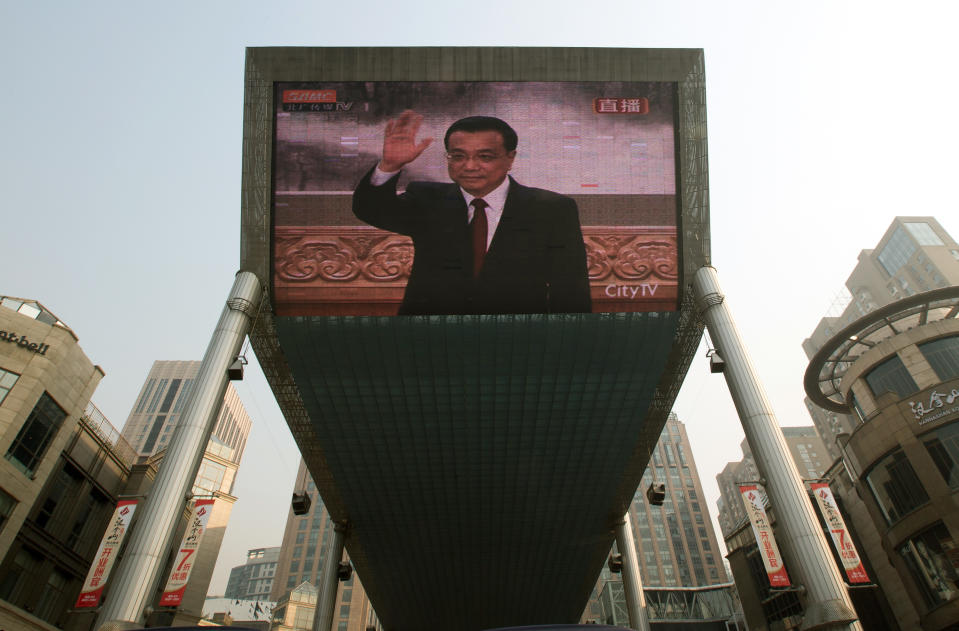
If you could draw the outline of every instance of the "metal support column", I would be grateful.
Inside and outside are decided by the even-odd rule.
[[[112,623],[109,628],[139,628],[144,624],[150,606],[182,512],[193,485],[228,384],[227,368],[236,357],[255,317],[262,295],[261,283],[253,273],[240,271],[237,276],[203,358],[199,371],[152,487],[142,505],[136,512],[136,521],[125,552],[110,582],[106,599],[98,617],[97,629]]]
[[[313,631],[330,631],[334,617],[338,582],[338,566],[342,559],[347,525],[342,523],[334,522],[334,531],[330,543],[330,549],[323,568],[314,616]]]
[[[618,551],[622,556],[623,567],[621,572],[630,628],[640,631],[650,631],[650,626],[647,614],[646,604],[635,546],[635,542],[631,526],[629,513],[627,512],[622,522],[616,525],[615,533]]]
[[[724,374],[758,469],[766,481],[765,488],[777,517],[777,537],[791,554],[792,563],[789,570],[805,589],[805,614],[801,629],[861,629],[846,587],[839,573],[803,482],[796,469],[781,430],[721,291],[715,268],[706,266],[699,269],[694,276],[693,288],[697,304],[714,345],[726,364]]]

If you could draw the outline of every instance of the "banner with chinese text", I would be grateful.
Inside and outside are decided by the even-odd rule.
[[[104,588],[121,545],[129,528],[138,500],[123,500],[119,501],[96,554],[94,562],[89,571],[75,605],[75,608],[94,607],[98,606]]]
[[[772,587],[787,587],[791,584],[784,566],[780,552],[774,538],[772,528],[763,505],[762,497],[756,485],[745,485],[739,487],[747,513],[749,517],[763,562]]]
[[[860,558],[844,522],[828,483],[814,483],[810,485],[828,528],[834,545],[838,551],[842,564],[850,583],[866,583],[870,582]]]
[[[203,499],[195,501],[191,516],[165,588],[159,602],[159,606],[168,606],[175,607],[181,604],[186,586],[196,558],[196,553],[201,541],[207,525],[214,501],[213,499]]]

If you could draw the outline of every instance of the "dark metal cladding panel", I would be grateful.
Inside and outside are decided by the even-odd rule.
[[[596,575],[612,542],[612,525],[607,517],[625,498],[617,497],[622,474],[639,443],[645,445],[644,422],[676,329],[678,313],[604,315],[377,318],[277,318],[278,333],[333,481],[348,512],[332,517],[349,519],[351,526],[347,547],[379,615],[395,629],[417,629],[425,611],[437,627],[453,630],[578,619],[590,590],[583,585]]]

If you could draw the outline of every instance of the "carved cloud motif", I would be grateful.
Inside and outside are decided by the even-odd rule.
[[[346,227],[286,228],[286,234],[278,234],[275,243],[275,270],[279,280],[297,284],[314,282],[339,283],[359,280],[375,283],[390,283],[405,282],[411,270],[414,253],[412,243],[408,238],[368,228]],[[603,227],[588,227],[584,230],[589,278],[594,282],[647,280],[674,281],[678,278],[677,249],[675,238],[668,234],[636,234],[632,228]]]

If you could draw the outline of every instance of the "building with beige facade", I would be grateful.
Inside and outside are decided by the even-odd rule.
[[[269,601],[280,550],[278,546],[267,548],[257,548],[248,550],[245,564],[232,568],[224,594],[224,598],[258,601],[258,600]]]
[[[653,450],[651,459],[629,511],[640,564],[640,572],[645,585],[666,587],[687,587],[713,585],[728,582],[720,550],[685,426],[674,413],[670,413],[660,438]],[[662,506],[651,505],[645,493],[651,483],[666,484],[666,495]]]
[[[877,309],[919,292],[959,285],[959,246],[934,217],[896,217],[874,249],[861,250],[856,264],[826,316],[821,319],[809,337],[802,344],[804,352],[810,359],[841,329]],[[817,405],[807,396],[805,405],[833,461],[841,458],[841,452],[836,440],[838,436],[851,432],[858,423],[853,415]]]
[[[158,608],[149,620],[156,624],[194,624],[201,619],[209,585],[236,497],[232,495],[235,479],[251,428],[252,421],[233,386],[229,383],[192,490],[194,498],[214,498],[214,504],[181,605],[174,610]],[[200,361],[155,361],[133,405],[122,431],[139,456],[139,462],[157,467],[162,466],[162,459],[183,410],[200,367]],[[175,545],[179,544],[185,522],[174,539]],[[169,573],[167,568],[162,574],[160,591]]]
[[[718,519],[724,536],[740,527],[746,521],[746,513],[739,489],[740,484],[756,484],[761,477],[746,439],[740,445],[743,455],[740,461],[728,463],[716,477],[721,496],[718,505]],[[794,464],[801,477],[807,480],[815,480],[821,478],[829,467],[832,461],[819,434],[813,426],[803,427],[782,427],[782,432]]]
[[[842,312],[823,319],[802,346],[811,360],[805,376],[806,405],[835,461],[827,475],[877,584],[886,595],[896,624],[903,629],[946,629],[959,623],[955,570],[954,533],[959,534],[953,470],[959,459],[953,452],[951,435],[959,426],[959,354],[959,246],[933,217],[896,217],[874,250],[864,250],[846,284],[850,299]]]
[[[750,448],[745,438],[740,445],[744,457],[740,461],[728,463],[716,478],[721,493],[717,504],[719,521],[728,552],[727,556],[739,596],[744,617],[750,629],[790,629],[801,623],[803,609],[796,591],[770,589],[753,531],[748,520],[739,486],[757,484],[762,491],[762,480]],[[794,465],[802,478],[808,482],[821,480],[832,461],[819,435],[813,426],[799,427],[781,427],[782,432]],[[765,499],[771,520],[775,523],[775,512]]]
[[[104,372],[85,355],[74,332],[41,303],[27,299],[0,297],[0,448],[5,456],[0,461],[0,628],[21,630],[82,629],[82,617],[70,613],[118,498],[122,492],[136,454],[107,419],[89,401]]]
[[[821,441],[816,441],[821,474],[828,481],[848,529],[844,536],[853,542],[871,583],[850,589],[850,595],[864,629],[953,629],[958,623],[954,587],[948,587],[953,560],[951,530],[957,508],[943,477],[952,465],[947,437],[939,438],[955,415],[939,409],[940,392],[944,408],[959,376],[956,286],[959,282],[959,246],[933,217],[896,217],[875,248],[862,251],[842,293],[802,346],[811,360],[805,376],[806,405]],[[789,628],[802,621],[803,605],[799,592],[771,590],[752,531],[737,495],[735,480],[758,479],[757,469],[746,460],[730,464],[718,478],[723,496],[720,517],[731,564],[750,628]],[[782,550],[786,569],[803,561]],[[800,475],[808,480],[815,477],[796,460]],[[776,507],[766,504],[771,523],[776,527]]]
[[[0,296],[0,446],[5,456],[0,462],[0,629],[90,629],[96,611],[72,609],[118,499],[142,497],[149,493],[199,362],[157,362],[131,412],[132,422],[122,435],[89,400],[104,373],[81,351],[76,334],[43,305],[33,300]],[[250,427],[249,418],[231,386],[192,490],[195,497],[212,497],[216,500],[181,607],[174,610],[157,608],[150,622],[188,624],[200,620],[206,593],[235,497],[230,494]],[[186,526],[190,506],[185,502],[176,544]]]
[[[725,622],[735,617],[735,608],[731,598],[729,581],[703,492],[701,481],[684,424],[675,413],[670,413],[660,438],[650,454],[650,461],[629,510],[640,575],[646,596],[648,616],[653,623],[664,623],[681,610],[688,618],[706,624],[702,616],[713,616],[712,622]],[[627,626],[626,608],[620,574],[611,573],[607,565],[602,571],[581,620]],[[665,485],[666,493],[662,505],[652,505],[645,492],[652,483]],[[709,601],[712,606],[698,606]]]
[[[811,359],[805,382],[808,397],[821,408],[851,415],[855,426],[836,437],[842,456],[833,469],[832,490],[845,501],[853,526],[866,542],[863,551],[877,568],[890,566],[884,588],[901,628],[948,629],[959,623],[959,502],[959,337],[959,285],[918,293],[877,309],[838,331]]]
[[[176,426],[201,365],[201,361],[155,361],[127,418],[122,431],[124,436],[141,456],[151,456],[166,447]],[[225,445],[232,451],[237,462],[243,454],[252,423],[251,419],[232,384],[228,384],[223,403],[212,433],[211,442]],[[227,481],[226,486],[232,486],[232,481]]]
[[[275,606],[271,620],[270,631],[308,631],[312,629],[318,597],[317,588],[309,582],[303,582],[287,592]]]
[[[320,587],[320,578],[330,547],[334,527],[305,463],[301,459],[293,491],[310,496],[311,506],[307,513],[299,515],[290,510],[281,546],[270,599],[278,602],[273,611],[273,629],[283,630],[303,628],[297,625],[309,621],[307,629],[311,629],[316,600],[316,592]],[[365,631],[369,627],[378,627],[379,623],[358,575],[354,571],[348,579],[338,583],[332,631]],[[344,551],[342,561],[349,561],[348,553]]]

